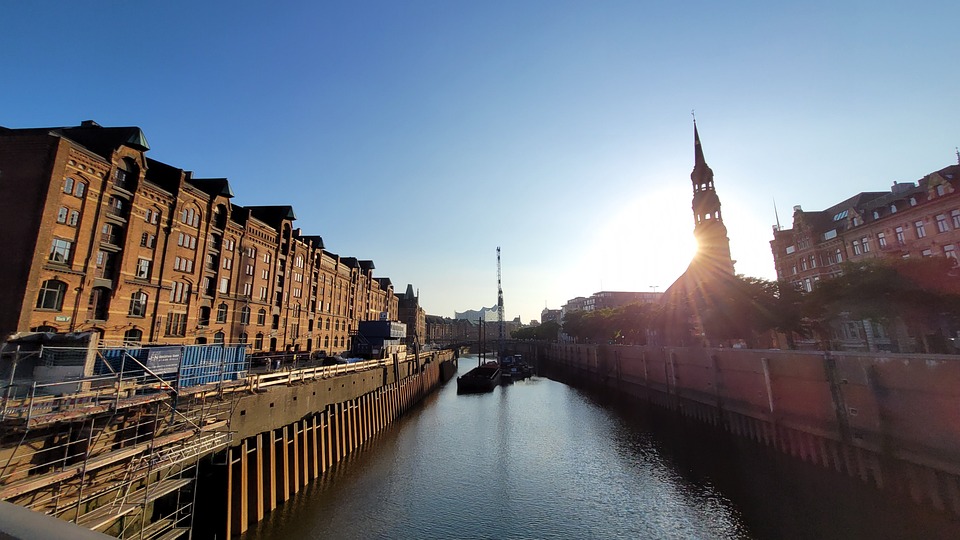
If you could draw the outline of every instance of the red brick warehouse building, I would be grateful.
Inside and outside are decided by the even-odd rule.
[[[149,146],[139,127],[103,127],[89,120],[76,127],[16,129],[0,128],[0,230],[5,231],[0,246],[10,258],[0,269],[0,333],[96,331],[105,342],[248,343],[253,350],[348,351],[359,321],[398,316],[398,299],[388,278],[373,276],[373,261],[340,256],[327,250],[320,236],[308,236],[292,226],[296,218],[292,206],[241,206],[232,204],[233,193],[227,178],[196,179],[191,172],[147,158]]]

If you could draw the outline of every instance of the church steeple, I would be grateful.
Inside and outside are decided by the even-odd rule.
[[[718,271],[732,275],[734,271],[726,229],[722,218],[721,205],[714,186],[714,174],[705,160],[697,126],[694,119],[694,138],[695,162],[691,177],[693,188],[692,208],[695,222],[694,234],[698,243],[698,251],[693,263],[705,270]]]

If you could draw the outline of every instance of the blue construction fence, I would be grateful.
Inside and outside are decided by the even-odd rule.
[[[101,350],[94,367],[94,375],[112,375],[121,374],[122,378],[135,378],[147,376],[147,372],[144,367],[175,387],[181,388],[241,379],[246,377],[250,362],[246,355],[246,345],[189,345],[185,346],[162,346],[129,348],[125,347],[107,348]]]

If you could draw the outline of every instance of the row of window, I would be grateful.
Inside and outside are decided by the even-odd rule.
[[[182,258],[177,256],[174,261],[174,270],[185,272],[193,272],[194,260],[192,259]]]
[[[61,311],[67,286],[65,282],[56,279],[44,281],[41,285],[36,304],[37,309]],[[169,312],[165,331],[167,336],[184,336],[186,331],[187,314],[180,312]],[[144,291],[135,291],[131,296],[128,312],[130,317],[146,317],[149,297]],[[216,322],[222,324],[227,323],[228,305],[222,302],[218,307],[216,315]],[[245,325],[249,324],[251,312],[250,308],[245,306],[240,311],[240,324]],[[91,296],[91,303],[96,305],[105,304],[107,292],[103,291]],[[199,323],[204,325],[209,323],[209,308],[201,308]],[[257,326],[265,326],[267,311],[261,308],[257,315]],[[299,323],[293,323],[290,328],[294,338],[299,337]],[[274,316],[273,325],[274,330],[278,327],[279,316]],[[334,346],[339,346],[342,338],[338,336],[334,338]],[[335,323],[335,330],[340,331],[341,323],[338,319]],[[326,320],[326,329],[330,330],[330,318]],[[241,342],[246,343],[245,334],[241,334]],[[325,339],[329,347],[329,335]],[[105,313],[99,318],[106,319]],[[310,331],[314,322],[310,321]],[[262,349],[262,344],[254,346]],[[347,330],[346,323],[342,329]]]
[[[180,335],[184,334],[175,334],[183,328],[184,323],[182,318],[185,314],[172,313],[168,315],[167,336]],[[142,342],[143,336],[143,331],[136,328],[127,330],[124,334],[124,342],[134,344]],[[264,337],[264,333],[257,333],[254,339],[253,347],[256,351],[263,349]],[[213,344],[224,344],[225,336],[223,331],[218,331],[213,336]],[[346,338],[334,337],[334,347],[346,346]],[[249,338],[247,333],[243,332],[238,337],[239,344],[246,344]],[[330,341],[329,336],[324,338],[324,347],[330,348]]]
[[[145,223],[158,224],[161,217],[161,212],[157,210],[151,209],[147,209],[145,215]]]
[[[76,181],[72,178],[69,177],[64,181],[63,192],[79,198],[83,198],[86,192],[86,183],[81,181]]]
[[[188,208],[182,210],[180,214],[180,221],[185,224],[195,227],[199,227],[200,219],[200,213],[192,208]]]
[[[78,225],[80,214],[78,210],[71,210],[66,207],[60,207],[58,211],[57,222],[62,224],[66,224],[74,227]]]
[[[189,249],[194,250],[196,249],[197,237],[188,234],[182,233],[179,233],[177,245]]]

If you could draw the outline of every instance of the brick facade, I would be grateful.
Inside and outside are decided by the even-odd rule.
[[[140,128],[105,128],[88,121],[75,128],[0,129],[0,227],[6,232],[0,246],[10,258],[0,271],[5,286],[0,293],[0,330],[4,333],[35,331],[65,332],[94,331],[106,342],[217,343],[249,343],[252,351],[347,351],[360,320],[398,317],[398,300],[389,279],[373,277],[374,262],[339,256],[326,250],[320,236],[305,236],[292,225],[296,218],[290,206],[243,207],[230,203],[233,196],[228,180],[194,178],[192,173],[145,157],[149,147]]]
[[[896,183],[890,191],[860,193],[822,211],[805,211],[795,206],[792,229],[774,227],[774,237],[771,244],[778,279],[789,281],[810,292],[817,281],[840,274],[842,262],[889,256],[905,257],[947,256],[957,259],[960,244],[960,165],[953,165],[925,176],[915,183]]]

